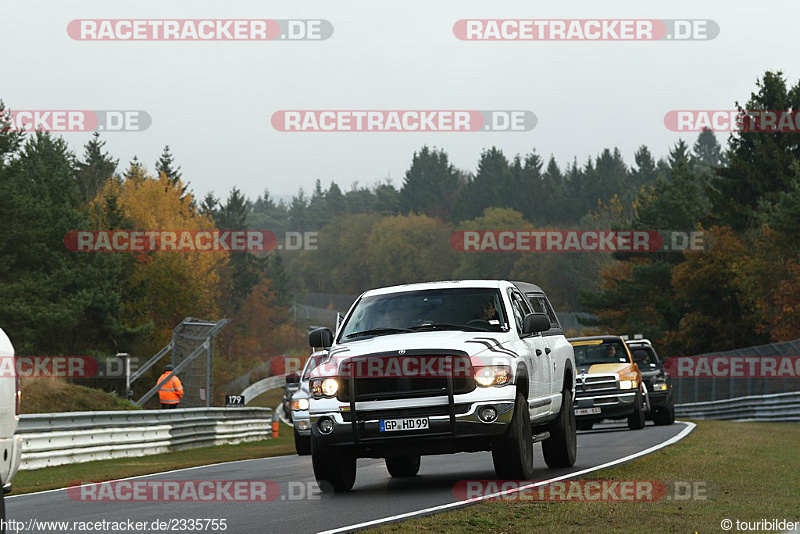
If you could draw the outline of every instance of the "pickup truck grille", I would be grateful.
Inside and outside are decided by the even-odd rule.
[[[617,374],[591,374],[582,378],[578,375],[577,382],[577,386],[576,395],[586,395],[598,392],[613,391],[617,389]]]
[[[353,380],[355,384],[355,400],[360,401],[367,401],[442,396],[447,396],[447,390],[448,376],[422,376],[360,377],[356,376]],[[454,361],[453,368],[462,370],[453,377],[453,394],[462,394],[471,392],[476,388],[475,384],[471,364],[468,356],[460,354],[454,355],[447,355],[435,354],[434,356],[444,358],[450,356]],[[343,402],[350,402],[350,379],[342,375],[337,398]],[[391,357],[386,355],[376,355],[357,358],[360,360]]]
[[[359,421],[382,419],[403,418],[433,416],[445,416],[449,415],[449,409],[447,405],[442,406],[437,406],[383,410],[369,411],[359,411],[357,417]],[[468,412],[471,406],[470,404],[456,404],[453,412],[457,415],[463,414]],[[344,422],[352,422],[352,417],[350,413],[345,411],[342,415]]]

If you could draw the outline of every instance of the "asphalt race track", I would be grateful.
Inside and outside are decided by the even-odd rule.
[[[340,529],[457,502],[452,489],[459,480],[489,480],[494,478],[490,453],[464,454],[423,457],[419,476],[409,479],[391,479],[382,460],[359,459],[356,483],[352,493],[332,495],[312,493],[312,500],[302,495],[307,487],[315,489],[310,457],[286,456],[213,465],[141,477],[135,480],[273,480],[280,486],[280,496],[271,502],[83,502],[70,499],[65,489],[34,494],[11,496],[6,500],[8,519],[27,522],[32,519],[43,521],[147,521],[177,519],[227,519],[227,533],[273,532],[288,533],[308,533]],[[683,422],[660,428],[650,423],[643,430],[631,431],[622,422],[597,425],[592,431],[578,432],[578,460],[571,469],[550,470],[545,467],[540,445],[536,445],[536,480],[543,480],[575,473],[634,455],[663,443],[693,428]]]

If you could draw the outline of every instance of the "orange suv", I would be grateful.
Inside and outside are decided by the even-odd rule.
[[[590,430],[594,423],[604,419],[627,419],[628,427],[634,430],[643,428],[649,409],[649,400],[646,385],[642,379],[642,375],[623,339],[618,336],[607,335],[568,339],[574,350],[577,373],[575,409],[577,429],[582,430]]]

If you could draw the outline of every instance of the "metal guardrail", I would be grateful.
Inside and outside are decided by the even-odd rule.
[[[267,391],[285,386],[286,380],[284,375],[279,375],[266,378],[252,384],[245,389],[241,394],[245,400],[245,404],[247,404],[260,395]]]
[[[773,377],[744,376],[738,377],[730,373],[729,376],[689,377],[673,377],[673,381],[675,402],[681,404],[713,401],[759,395],[770,395],[800,391],[800,378],[785,375],[781,378]],[[754,358],[793,356],[800,355],[800,339],[790,341],[740,348],[722,352],[713,352],[692,356],[696,358],[739,358],[743,357]]]
[[[675,404],[676,416],[691,419],[704,419],[744,421],[783,422],[800,422],[800,392],[791,392],[776,394],[741,397],[723,400],[681,404]]]
[[[267,439],[271,436],[272,408],[190,408],[186,409],[89,412],[76,412],[22,415],[17,433],[22,439],[22,458],[21,469],[31,469],[99,460],[141,456],[222,444],[235,444],[248,441]]]

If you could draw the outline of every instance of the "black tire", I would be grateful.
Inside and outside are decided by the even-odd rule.
[[[593,421],[581,420],[577,420],[576,422],[576,426],[577,430],[587,431],[592,429],[593,427],[594,422]]]
[[[574,466],[577,452],[576,423],[574,411],[572,392],[566,389],[562,393],[562,405],[558,418],[549,425],[550,437],[542,442],[543,451],[545,462],[549,468],[560,468]]]
[[[634,411],[628,418],[628,428],[632,430],[639,430],[644,428],[646,420],[646,416],[643,404],[643,399],[641,392],[637,392]]]
[[[663,426],[672,425],[675,420],[675,416],[674,405],[670,404],[665,408],[661,408],[655,413],[654,418],[654,422],[656,425]]]
[[[420,455],[408,455],[410,456],[394,457],[385,458],[386,467],[390,475],[395,478],[412,477],[418,474],[420,467]]]
[[[496,475],[500,480],[530,480],[533,476],[533,445],[532,428],[527,400],[519,393],[517,393],[514,411],[509,427],[504,435],[494,440],[492,447],[492,457]]]
[[[356,458],[352,451],[346,448],[325,446],[318,438],[312,435],[311,440],[311,451],[313,468],[316,480],[321,490],[326,493],[350,491],[354,485],[356,474]]]
[[[296,449],[297,454],[301,456],[306,456],[311,454],[311,436],[300,436],[295,428],[294,432],[294,441]]]

